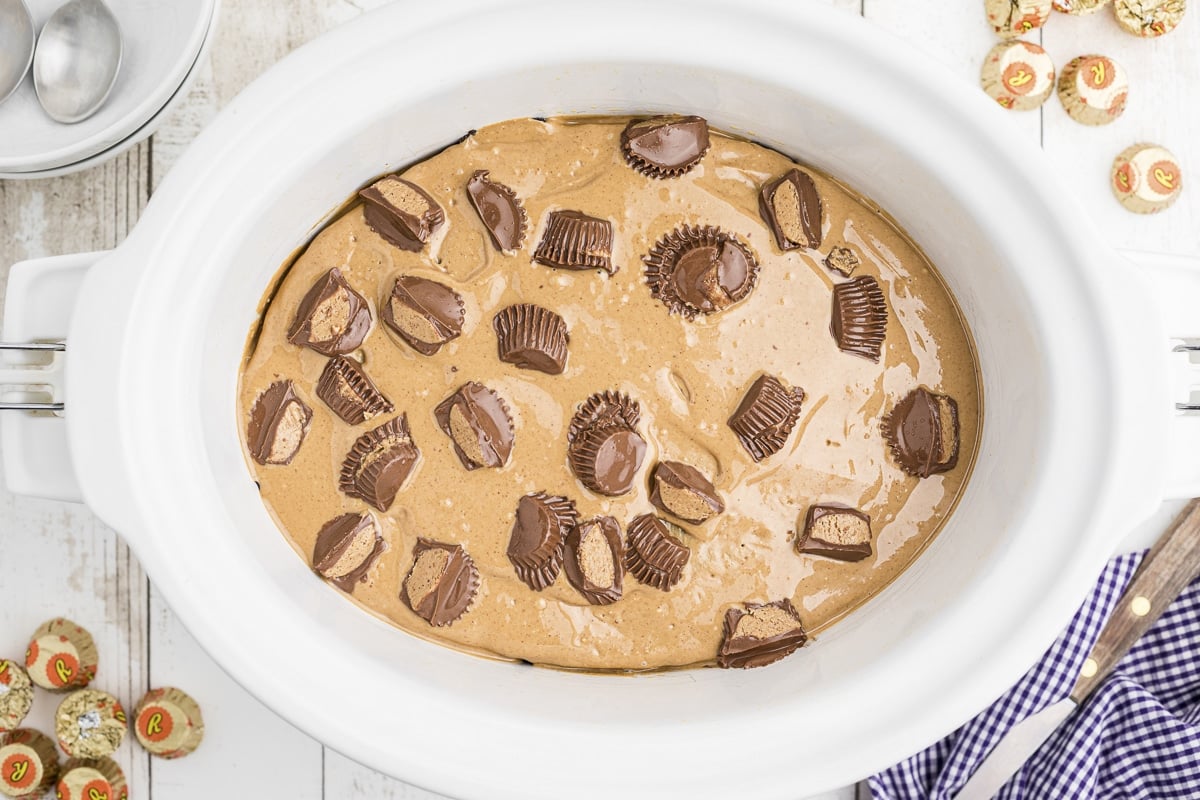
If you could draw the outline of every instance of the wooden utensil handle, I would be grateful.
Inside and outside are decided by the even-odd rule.
[[[1080,703],[1102,682],[1131,647],[1158,619],[1170,604],[1200,572],[1200,499],[1192,499],[1170,527],[1147,553],[1117,604],[1091,652],[1071,693],[1071,697]]]

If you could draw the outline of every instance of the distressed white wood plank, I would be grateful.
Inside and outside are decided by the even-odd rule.
[[[147,688],[147,582],[139,565],[117,535],[82,506],[12,496],[0,485],[0,605],[0,654],[23,662],[24,649],[33,630],[50,617],[67,616],[87,628],[95,638],[100,658],[95,687],[112,693],[130,709]],[[83,175],[31,182],[0,181],[0,286],[5,285],[9,266],[17,260],[69,252],[111,248],[123,240],[147,202],[149,146],[144,144]],[[149,767],[146,753],[128,741],[115,753],[134,796],[149,797]],[[53,715],[61,696],[38,690],[28,725],[53,735]]]

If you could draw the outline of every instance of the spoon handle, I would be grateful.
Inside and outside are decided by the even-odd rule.
[[[1170,604],[1200,572],[1200,499],[1192,499],[1171,526],[1147,553],[1117,604],[1091,652],[1071,693],[1071,698],[1080,704],[1102,682],[1138,639],[1155,623]]]

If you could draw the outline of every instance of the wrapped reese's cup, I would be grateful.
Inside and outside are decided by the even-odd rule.
[[[33,683],[49,691],[62,692],[87,686],[95,676],[98,662],[98,655],[93,638],[85,629],[64,618],[55,618],[45,623],[34,632],[26,653],[26,668]]]
[[[56,787],[56,800],[128,800],[128,791],[125,777],[119,765],[109,757],[97,759],[71,759],[64,764]]]
[[[134,733],[140,744],[151,754],[167,759],[183,757],[194,751],[202,741],[204,733],[204,724],[199,706],[190,696],[177,688],[165,687],[152,690],[145,695],[135,708]]]
[[[51,785],[58,774],[58,758],[53,740],[37,731],[26,728],[22,728],[0,735],[0,794],[12,798],[39,797]]]

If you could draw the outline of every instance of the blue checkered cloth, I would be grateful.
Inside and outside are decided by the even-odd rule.
[[[1077,709],[995,796],[1004,800],[1082,799],[1086,798],[1150,800],[1200,798],[1200,578],[1186,589],[1081,708]],[[942,741],[868,780],[874,797],[891,800],[950,800],[1000,739],[1017,722],[1068,695],[1085,659],[1144,554],[1135,552],[1111,560],[1091,594],[1067,628],[1034,667],[990,707]]]

